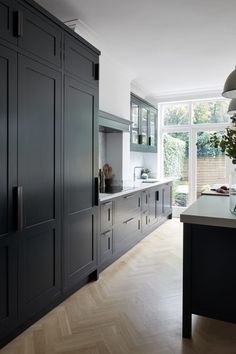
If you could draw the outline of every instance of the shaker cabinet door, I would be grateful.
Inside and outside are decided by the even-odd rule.
[[[74,286],[96,266],[96,241],[97,233],[96,224],[95,189],[94,177],[95,171],[95,154],[94,141],[97,130],[97,90],[87,86],[69,77],[65,77],[65,109],[64,132],[64,227],[65,267],[64,271],[65,290]]]
[[[62,34],[59,28],[50,21],[33,10],[34,9],[30,10],[24,6],[19,7],[20,17],[20,24],[22,29],[22,33],[18,37],[18,45],[25,50],[30,53],[55,65],[59,67],[61,66],[61,48]]]
[[[15,5],[14,1],[10,0],[0,0],[0,38],[1,38],[15,44],[17,43],[17,38],[14,33],[16,29],[17,21],[17,12],[13,11],[15,10],[14,5]]]
[[[21,241],[19,249],[20,274],[19,279],[19,293],[20,317],[26,319],[42,309],[53,301],[60,293],[60,281],[61,277],[60,270],[60,191],[60,136],[61,114],[61,74],[27,58],[19,55],[19,67],[18,90],[19,94],[18,115],[18,186],[22,187],[21,207],[22,211],[22,223],[19,237]]]
[[[14,188],[17,182],[16,179],[16,148],[15,137],[17,125],[17,84],[16,86],[17,74],[16,70],[17,64],[17,57],[15,53],[9,50],[4,47],[0,46],[0,341],[14,326],[16,321],[17,309],[17,244],[15,216],[13,212],[14,204]]]

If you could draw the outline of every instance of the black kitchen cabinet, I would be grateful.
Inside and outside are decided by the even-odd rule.
[[[113,205],[112,201],[110,201],[102,204],[101,203],[100,212],[100,219],[101,219],[100,223],[101,227],[100,228],[102,233],[112,227],[113,223]]]
[[[158,189],[153,189],[149,191],[149,222],[151,225],[157,222],[158,220],[158,214],[157,207],[157,203],[159,203],[160,194],[160,190]]]
[[[97,221],[95,202],[95,187],[94,178],[96,165],[94,159],[94,155],[95,137],[97,133],[97,117],[98,103],[97,90],[87,85],[81,83],[73,78],[66,76],[65,81],[65,109],[64,132],[64,203],[64,224],[65,266],[65,289],[72,287],[87,273],[96,268],[96,219]]]
[[[98,57],[93,52],[88,50],[85,46],[70,36],[65,36],[65,70],[74,77],[76,77],[86,81],[91,85],[97,85],[98,83],[99,76]]]
[[[18,13],[16,10],[15,2],[11,0],[0,0],[0,38],[1,38],[16,45],[17,41],[17,32],[16,34],[17,28]]]
[[[142,211],[146,211],[148,209],[149,205],[149,192],[148,190],[144,190],[143,192],[142,190],[141,197],[141,205]]]
[[[17,150],[15,137],[17,126],[16,113],[17,115],[17,54],[0,45],[0,167],[0,259],[0,338],[8,334],[11,329],[14,328],[17,316],[17,257],[18,253],[17,248],[18,241],[16,233],[16,216],[14,212],[16,202],[14,193],[17,183],[16,154]]]
[[[100,264],[103,264],[112,259],[113,253],[113,230],[109,230],[100,234],[100,258],[99,260]]]
[[[140,212],[139,214],[128,218],[118,225],[115,226],[114,231],[114,251],[115,255],[119,255],[122,254],[128,250],[128,249],[139,241],[141,237],[141,219]]]
[[[157,152],[157,109],[146,101],[131,93],[131,104],[130,108],[132,125],[131,130],[131,151],[153,152]]]
[[[100,232],[98,246],[98,261],[100,265],[105,265],[110,262],[113,256],[113,249],[114,251],[113,242],[113,225],[114,209],[114,205],[113,201],[109,201],[102,203],[100,206]]]
[[[98,170],[97,156],[98,76],[99,51],[92,46],[31,0],[0,0],[0,240],[0,347],[1,347],[85,283],[92,274],[95,280],[97,273],[97,216],[98,192],[95,182]],[[72,41],[78,55],[85,59],[70,61],[70,68],[64,64],[67,57],[65,38]],[[82,75],[76,75],[82,69]]]
[[[166,184],[165,184],[162,189],[162,213],[165,215],[169,215],[172,211],[172,184],[170,183]]]
[[[19,310],[21,318],[26,318],[44,307],[60,294],[61,279],[60,262],[60,242],[61,237],[60,216],[60,139],[61,113],[61,74],[41,64],[20,55],[18,61],[19,72],[18,77],[18,158],[18,184],[22,189],[22,207],[22,224],[19,228],[21,242],[19,246],[19,305]]]
[[[46,19],[40,14],[32,8],[27,6],[23,2],[22,5],[18,7],[19,24],[18,43],[19,47],[36,56],[58,66],[61,66],[61,51],[62,31],[55,25],[51,22]]]
[[[141,211],[141,197],[140,193],[135,192],[137,193],[134,193],[128,194],[116,199],[115,202],[115,223],[117,224],[123,221],[129,217],[131,217]]]
[[[171,198],[172,181],[168,183],[164,183],[157,186],[151,187],[141,191],[137,191],[120,196],[101,202],[100,207],[100,229],[101,233],[99,239],[99,269],[102,270],[126,252],[142,239],[155,229],[168,218],[171,218],[172,213]],[[112,216],[112,222],[108,222],[110,212]],[[110,207],[111,211],[107,212]]]

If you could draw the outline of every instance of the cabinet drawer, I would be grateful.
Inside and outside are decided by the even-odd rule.
[[[113,250],[113,234],[111,229],[110,231],[100,234],[100,262],[101,264],[108,260],[112,258]]]
[[[115,200],[115,218],[116,218],[115,222],[118,223],[122,221],[127,220],[129,216],[137,214],[141,209],[141,197],[140,193],[133,193],[124,196]]]
[[[113,206],[112,202],[106,202],[108,203],[101,204],[100,208],[101,226],[101,232],[103,232],[107,230],[112,227],[113,223]]]
[[[65,70],[70,73],[91,83],[91,82],[95,83],[97,78],[98,79],[96,70],[98,70],[98,57],[90,52],[81,44],[80,44],[70,36],[65,36]]]
[[[150,219],[149,212],[148,210],[142,213],[142,231],[145,231],[148,227],[150,224]]]
[[[19,9],[21,24],[21,32],[19,35],[18,43],[19,47],[43,59],[56,65],[57,66],[61,66],[61,32],[57,27],[52,24],[53,23],[40,15],[36,15],[32,9],[32,11],[23,6],[22,5]]]
[[[144,211],[148,209],[149,203],[149,192],[147,191],[142,191],[141,195],[141,199],[142,211]]]
[[[115,253],[119,253],[123,251],[125,252],[130,245],[134,244],[140,240],[141,234],[141,219],[140,215],[138,216],[132,217],[127,219],[121,224],[115,228],[114,233],[114,249]]]

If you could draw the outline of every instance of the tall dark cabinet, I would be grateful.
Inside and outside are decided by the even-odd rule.
[[[55,70],[23,56],[18,55],[18,134],[17,145],[18,186],[23,194],[19,197],[18,206],[22,208],[22,224],[18,229],[20,239],[19,244],[19,316],[24,318],[36,312],[52,301],[52,299],[60,294],[61,277],[60,266],[61,221],[60,204],[60,133],[61,111],[61,74]]]
[[[69,76],[65,76],[65,111],[64,130],[65,148],[64,153],[65,159],[64,192],[64,214],[65,222],[64,224],[66,237],[65,242],[65,288],[71,288],[86,274],[96,268],[96,209],[94,208],[95,202],[95,182],[93,177],[98,166],[94,163],[94,144],[96,144],[95,137],[97,130],[96,114],[98,107],[98,102],[97,89],[89,86]]]
[[[18,240],[15,232],[16,226],[16,221],[14,203],[15,190],[14,188],[17,184],[16,157],[16,145],[17,111],[17,54],[3,46],[0,45],[0,167],[0,259],[0,330],[1,336],[5,336],[14,324],[17,316],[17,250]]]
[[[20,1],[0,0],[0,241],[0,347],[77,289],[92,275],[97,277],[97,205],[98,193],[96,182],[98,168],[97,163],[98,68],[99,51],[68,29],[51,15],[30,0]]]

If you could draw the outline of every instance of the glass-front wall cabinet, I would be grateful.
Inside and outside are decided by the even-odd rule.
[[[132,94],[131,95],[131,119],[132,123],[131,134],[131,151],[156,152],[157,150],[157,109],[145,101]]]

